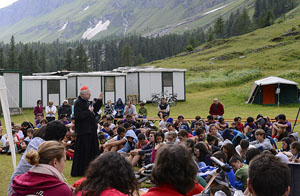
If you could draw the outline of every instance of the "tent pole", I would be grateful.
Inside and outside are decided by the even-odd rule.
[[[278,108],[280,104],[280,92],[278,90]],[[278,87],[280,90],[280,83],[278,83]]]
[[[6,129],[6,131],[8,136],[9,146],[11,152],[13,165],[14,169],[16,169],[16,157],[15,148],[15,144],[13,140],[11,123],[9,107],[8,103],[6,87],[5,81],[3,76],[1,76],[0,79],[0,96],[2,108]]]

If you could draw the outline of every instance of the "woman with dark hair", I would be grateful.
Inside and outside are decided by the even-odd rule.
[[[134,171],[131,165],[124,157],[119,154],[115,152],[108,152],[99,156],[90,164],[86,174],[86,179],[79,186],[76,191],[76,196],[91,196],[89,195],[98,196],[123,196],[127,195],[132,196],[137,190],[138,185],[135,176]]]
[[[228,162],[231,158],[232,156],[237,155],[238,157],[238,154],[235,149],[235,146],[233,144],[229,143],[228,143],[224,145],[223,145],[221,149],[226,155],[227,157],[227,164]]]
[[[194,162],[190,153],[186,147],[182,145],[167,144],[160,148],[158,152],[157,157],[152,172],[153,179],[156,186],[150,189],[144,196],[173,196],[194,195],[200,193],[204,188],[200,185],[195,183],[195,178],[198,171],[197,167]]]
[[[44,112],[43,114],[44,108],[42,105],[42,101],[41,100],[37,100],[37,104],[34,108],[34,111],[33,112],[35,116],[35,121],[37,119],[37,115],[40,114],[41,114],[44,119]]]
[[[206,143],[204,142],[200,142],[196,144],[195,143],[194,150],[194,155],[199,166],[200,167],[211,165],[211,159],[210,161],[211,154],[210,150],[208,148]],[[205,165],[203,164],[204,162],[205,164]]]
[[[285,137],[281,140],[282,144],[282,149],[279,151],[284,152],[289,152],[290,150],[290,145],[292,142],[291,138],[287,137]]]

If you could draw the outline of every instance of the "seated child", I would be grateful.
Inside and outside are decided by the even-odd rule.
[[[251,132],[257,129],[257,127],[255,123],[254,124],[254,119],[253,117],[249,117],[248,116],[247,121],[244,126],[244,134],[248,134],[246,133]]]
[[[137,141],[138,141],[137,137],[134,132],[133,130],[128,130],[125,135],[125,139],[127,140],[123,147],[119,150],[116,152],[120,153],[124,156],[126,156],[126,157],[130,155],[130,151],[134,150],[136,147]]]
[[[6,151],[6,142],[7,142],[5,137],[3,136],[2,135],[2,129],[0,129],[0,153],[5,153]]]
[[[177,140],[177,133],[175,131],[171,131],[167,134],[166,139],[166,143],[169,144],[175,144]]]
[[[27,131],[27,137],[23,140],[25,141],[21,142],[20,147],[21,147],[18,151],[18,153],[24,152],[26,149],[28,145],[31,141],[33,137],[33,134],[34,132],[32,128],[29,128]]]
[[[46,119],[42,119],[38,125],[37,124],[36,128],[39,128],[46,125],[48,122],[48,120]]]
[[[21,129],[21,126],[17,124],[17,125],[14,126],[14,131],[15,129],[16,133],[21,141],[25,140],[24,139],[24,135]]]
[[[77,135],[75,132],[72,132],[71,135],[71,141],[68,141],[66,148],[66,153],[67,159],[72,160],[74,157],[75,144]]]
[[[60,121],[66,125],[70,123],[69,122],[67,119],[67,115],[65,114],[61,114],[60,117]]]
[[[222,118],[219,118],[218,123],[216,125],[218,130],[223,130],[227,128],[228,128],[228,123],[225,122],[224,118],[220,117]]]
[[[146,136],[142,133],[139,133],[138,136],[138,140],[137,147],[135,148],[140,149],[147,145],[149,142],[150,141],[146,140]]]
[[[290,157],[289,161],[292,162],[296,163],[300,163],[300,142],[298,141],[296,141],[292,143],[291,146],[291,152],[293,156],[291,157]]]
[[[205,141],[206,139],[206,133],[205,128],[201,128],[203,127],[196,129],[195,133],[195,137],[194,138],[195,142]]]
[[[125,137],[126,132],[125,128],[121,127],[118,127],[117,130],[117,134],[119,134],[112,139],[106,142],[103,147],[104,147],[104,152],[107,152],[111,151],[116,152],[123,147],[123,146],[126,142],[127,141]]]
[[[235,125],[237,129],[238,130],[243,133],[244,131],[244,126],[241,122],[241,117],[235,117],[234,119]]]
[[[249,143],[259,149],[261,151],[268,150],[273,148],[269,139],[267,137],[266,139],[266,134],[264,130],[260,129],[259,129],[255,131],[255,136],[256,140]]]
[[[140,106],[138,113],[138,117],[141,118],[147,118],[147,110],[144,106],[146,105],[144,104],[146,103],[142,102],[141,101]]]
[[[104,149],[105,144],[107,141],[106,137],[105,137],[104,133],[100,133],[98,136],[99,143],[99,147],[100,153],[101,155],[103,153],[105,148]]]
[[[211,124],[209,127],[209,133],[213,136],[217,137],[219,141],[222,141],[223,143],[224,140],[220,133],[219,133],[217,128],[215,124]]]
[[[243,159],[244,161],[246,158],[246,154],[249,149],[254,148],[256,147],[254,146],[249,144],[249,141],[247,139],[243,139],[240,141],[240,145],[236,146],[236,151]]]
[[[243,163],[243,159],[239,156],[236,155],[232,157],[231,158],[229,161],[230,164],[235,171],[235,175],[236,179],[235,188],[243,191],[247,189],[247,185],[248,171],[248,165],[247,165]]]
[[[151,163],[151,157],[152,151],[155,146],[155,132],[153,131],[151,131],[149,137],[149,142],[143,148],[139,149],[132,150],[130,153],[130,155],[127,160],[131,163],[134,168],[140,160],[144,160],[145,164],[146,165]]]
[[[276,138],[277,141],[281,141],[282,138],[287,137],[290,132],[292,131],[291,128],[291,123],[286,120],[286,116],[283,114],[281,114],[277,116],[278,121],[273,124],[272,127],[272,138]]]

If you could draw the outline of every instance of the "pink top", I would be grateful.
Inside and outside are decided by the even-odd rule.
[[[128,195],[121,192],[113,188],[108,188],[101,192],[101,196],[128,196]],[[82,192],[80,191],[76,193],[75,196],[81,196],[82,194]]]

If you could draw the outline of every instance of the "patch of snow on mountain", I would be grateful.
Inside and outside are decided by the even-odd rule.
[[[229,4],[227,4],[225,5],[212,10],[204,13],[203,16],[206,15],[210,14],[211,13],[215,12],[224,8],[231,4],[230,2]]]
[[[86,9],[85,7],[83,11],[87,11],[85,10],[89,9],[90,6],[87,6]]]
[[[92,38],[97,34],[102,31],[107,30],[108,26],[110,25],[110,21],[108,20],[103,23],[101,22],[103,21],[99,21],[94,28],[91,27],[89,28],[83,33],[82,38],[84,39],[88,39],[88,40]]]
[[[68,20],[62,27],[62,28],[58,30],[58,32],[62,31],[67,27],[68,23]]]

